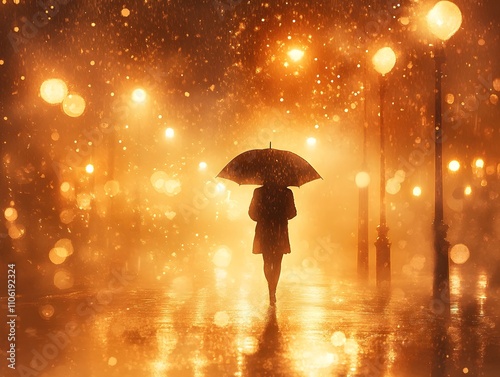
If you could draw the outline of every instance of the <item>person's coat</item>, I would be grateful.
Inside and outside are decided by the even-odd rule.
[[[286,187],[271,185],[265,185],[254,190],[254,192],[249,210],[249,215],[251,219],[257,222],[255,232],[253,247],[253,254],[270,253],[277,254],[275,253],[287,254],[291,252],[288,230],[288,220],[294,218],[297,214],[292,191]]]

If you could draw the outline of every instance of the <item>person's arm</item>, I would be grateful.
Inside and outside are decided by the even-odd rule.
[[[287,205],[286,211],[287,219],[289,220],[293,218],[297,215],[297,211],[294,202],[293,192],[289,189],[287,189],[287,200],[286,207]]]
[[[248,213],[251,219],[255,221],[258,221],[259,215],[259,211],[258,207],[260,206],[260,201],[258,198],[258,194],[257,189],[255,189],[253,194]]]

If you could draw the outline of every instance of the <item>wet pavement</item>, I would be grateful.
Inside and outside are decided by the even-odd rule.
[[[458,268],[451,271],[451,319],[447,322],[442,316],[443,302],[431,300],[431,278],[421,278],[411,283],[394,280],[390,291],[377,289],[373,285],[316,274],[300,282],[286,274],[280,283],[276,308],[268,306],[263,276],[256,272],[233,274],[216,268],[210,281],[180,275],[163,284],[146,287],[137,283],[133,277],[115,271],[103,288],[35,298],[19,298],[18,303],[16,370],[8,369],[2,354],[2,376],[84,377],[181,376],[360,376],[410,377],[425,376],[500,376],[500,302],[498,292],[488,286],[487,276],[480,272],[463,275]]]

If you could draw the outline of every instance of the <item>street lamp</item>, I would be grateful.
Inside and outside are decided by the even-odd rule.
[[[396,56],[393,50],[389,47],[383,47],[376,52],[372,59],[375,70],[380,74],[379,80],[380,94],[380,223],[377,228],[378,236],[375,243],[376,249],[376,280],[378,286],[384,283],[390,283],[391,277],[390,248],[390,243],[388,237],[388,229],[386,220],[385,179],[385,164],[386,160],[385,155],[385,135],[384,114],[383,107],[387,81],[386,76],[394,67],[396,60]]]
[[[433,297],[443,303],[447,307],[446,311],[449,315],[449,243],[446,239],[446,235],[448,227],[444,222],[443,207],[443,195],[442,128],[442,119],[441,108],[442,98],[441,89],[442,65],[445,61],[444,48],[444,42],[453,36],[460,27],[462,20],[462,16],[459,8],[454,4],[448,1],[440,1],[427,13],[427,22],[430,32],[441,40],[434,53],[435,67],[435,115],[434,119],[435,125],[435,214],[433,223],[435,259],[433,289]]]

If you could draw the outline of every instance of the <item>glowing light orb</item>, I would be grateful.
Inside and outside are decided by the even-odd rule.
[[[363,188],[367,187],[370,183],[370,177],[369,173],[365,172],[366,171],[361,171],[356,174],[355,181],[357,187],[359,188]]]
[[[372,62],[376,71],[382,75],[384,75],[388,73],[392,70],[395,65],[396,61],[396,56],[394,51],[389,47],[384,47],[379,49],[372,58]]]
[[[331,342],[334,346],[338,347],[343,346],[346,342],[346,335],[341,331],[335,331],[331,337]]]
[[[65,114],[71,117],[79,117],[84,113],[86,106],[85,100],[80,95],[76,94],[70,94],[66,96],[62,102],[62,107]]]
[[[228,325],[230,317],[229,316],[226,311],[218,311],[214,316],[214,322],[216,326],[220,327],[224,327]]]
[[[121,15],[124,17],[128,17],[130,14],[130,10],[127,8],[123,8],[121,11]]]
[[[222,183],[220,182],[216,184],[216,189],[218,193],[221,193],[225,191],[226,190],[226,186]]]
[[[108,180],[104,185],[104,190],[106,195],[112,197],[113,197],[119,194],[120,190],[120,186],[118,181],[114,180]]]
[[[71,189],[72,187],[70,183],[66,181],[64,182],[62,182],[60,186],[60,189],[62,193],[68,193]]]
[[[164,186],[164,190],[166,194],[170,196],[174,196],[181,192],[181,183],[179,180],[175,179],[170,179],[165,182]]]
[[[89,165],[86,165],[85,169],[88,174],[92,174],[94,171],[94,166],[91,164],[87,164]]]
[[[47,320],[51,318],[54,315],[55,311],[54,307],[53,306],[49,304],[46,304],[39,307],[39,313],[42,318]]]
[[[457,172],[460,168],[460,163],[456,160],[451,160],[448,165],[448,169],[453,172]]]
[[[141,88],[136,88],[132,93],[132,101],[136,103],[144,103],[146,99],[147,95],[145,90]]]
[[[110,366],[114,366],[116,365],[118,361],[117,358],[113,357],[110,357],[108,360],[108,365]]]
[[[199,163],[199,170],[206,170],[207,166],[208,166],[207,163],[202,161],[202,162]]]
[[[171,128],[167,128],[165,131],[165,136],[168,138],[173,138],[175,133],[174,131],[175,130]]]
[[[297,49],[292,49],[287,53],[290,58],[291,59],[295,62],[297,62],[301,60],[304,56],[305,52],[303,50]]]
[[[452,37],[460,27],[462,22],[462,15],[460,10],[457,5],[449,1],[439,1],[429,12],[426,18],[429,29],[435,36],[444,41],[445,41]]]
[[[422,193],[422,191],[421,187],[417,186],[415,186],[412,191],[413,196],[418,197],[420,197]]]
[[[24,226],[22,225],[14,224],[8,228],[8,234],[11,239],[18,239],[22,237],[25,233],[26,230]]]
[[[466,245],[462,244],[456,244],[451,248],[450,253],[450,257],[452,261],[456,264],[463,264],[467,262],[470,256],[470,252],[468,247]]]
[[[388,179],[386,183],[386,192],[392,195],[394,195],[398,193],[401,189],[401,184],[397,179],[393,178],[389,179]]]
[[[66,210],[62,210],[59,216],[60,217],[60,221],[64,224],[68,224],[72,222],[74,220],[75,216],[75,214],[73,210],[71,209],[64,209]]]
[[[225,246],[220,246],[216,251],[212,259],[212,261],[216,267],[224,268],[228,267],[231,261],[231,256],[232,258],[231,251]]]
[[[73,287],[74,283],[74,277],[68,270],[62,269],[55,272],[53,280],[54,284],[58,289],[63,290]]]
[[[405,178],[406,178],[406,174],[404,170],[397,170],[395,173],[394,178],[396,181],[400,183],[404,182]]]
[[[61,238],[56,242],[54,247],[58,249],[58,253],[62,256],[67,257],[73,254],[74,250],[71,239],[66,238]]]
[[[470,196],[472,194],[472,190],[471,186],[466,186],[464,189],[464,193],[466,196]]]
[[[66,84],[63,80],[59,79],[48,79],[41,84],[40,89],[40,95],[43,100],[50,104],[56,104],[61,103],[65,99],[68,94],[68,88]]]
[[[12,207],[9,207],[5,209],[4,214],[5,219],[11,222],[15,221],[18,217],[18,214],[16,209]]]
[[[59,265],[65,262],[66,258],[66,254],[67,254],[63,248],[52,248],[49,252],[49,259],[53,264],[58,265]]]
[[[78,207],[83,210],[90,210],[91,208],[91,198],[90,194],[85,193],[81,193],[77,195],[76,199]]]
[[[480,169],[484,168],[484,160],[480,158],[476,159],[475,163],[475,167]]]
[[[306,141],[309,146],[315,146],[317,142],[317,139],[313,137],[308,137]]]

